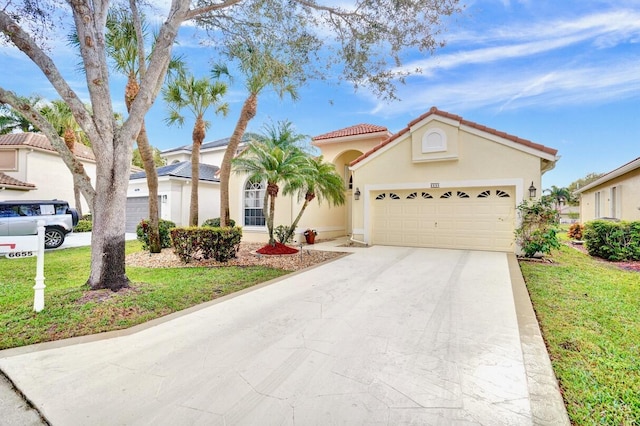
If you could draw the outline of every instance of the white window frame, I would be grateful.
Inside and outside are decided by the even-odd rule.
[[[266,190],[266,182],[260,182],[256,188],[255,183],[248,179],[243,186],[242,215],[243,225],[247,227],[256,227],[260,228],[266,226],[266,219],[264,215],[264,201]],[[260,210],[261,216],[250,216],[250,217],[259,219],[261,217],[263,224],[247,224],[247,209]],[[248,195],[251,194],[256,194],[250,198]],[[247,205],[252,204],[254,205]]]
[[[430,129],[423,135],[422,140],[422,153],[441,152],[447,151],[447,138],[446,133],[442,130],[438,128],[433,128],[435,129]],[[434,141],[433,136],[437,136],[439,139],[439,143],[435,144],[433,143]]]

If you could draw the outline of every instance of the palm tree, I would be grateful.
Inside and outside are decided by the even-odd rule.
[[[319,203],[325,198],[330,205],[338,206],[344,204],[345,200],[345,193],[344,182],[342,178],[335,168],[334,164],[324,162],[322,156],[318,157],[309,157],[308,160],[310,167],[309,174],[303,176],[303,185],[297,190],[300,198],[304,197],[304,202],[297,216],[287,231],[286,242],[294,233],[298,223],[311,201],[317,198]]]
[[[229,182],[231,171],[232,161],[235,156],[248,124],[257,115],[258,96],[262,91],[269,87],[274,89],[281,99],[285,94],[289,94],[293,100],[297,100],[297,92],[295,86],[291,83],[292,77],[295,73],[292,64],[281,60],[276,56],[277,48],[266,44],[260,46],[254,45],[248,46],[246,42],[233,44],[227,52],[230,58],[238,60],[240,72],[245,79],[245,86],[249,94],[243,105],[237,122],[224,155],[220,170],[220,209],[222,226],[228,226],[230,218],[229,203]],[[230,75],[226,65],[216,65],[212,71],[212,75],[217,78],[222,75]]]
[[[304,177],[312,173],[307,154],[290,143],[284,143],[282,138],[275,138],[264,136],[251,142],[247,148],[238,157],[233,160],[234,171],[238,173],[246,173],[250,181],[259,182],[266,181],[267,185],[264,204],[266,223],[269,235],[269,244],[275,246],[274,229],[274,222],[275,202],[280,189],[280,185],[284,185],[284,194],[288,193],[295,188],[299,188],[303,186]]]
[[[57,131],[64,141],[70,152],[75,155],[75,147],[78,142],[82,140],[82,131],[76,121],[68,105],[62,99],[51,101],[51,104],[42,108],[41,113]],[[81,217],[82,213],[81,195],[79,187],[74,174],[74,183],[73,187],[74,195],[75,207]]]
[[[571,200],[572,194],[567,188],[563,187],[559,187],[552,185],[550,189],[545,190],[546,193],[545,197],[548,197],[554,205],[556,210],[559,212],[563,203],[567,203]]]
[[[193,144],[191,157],[192,177],[189,225],[198,227],[198,194],[200,149],[210,123],[203,118],[209,108],[213,107],[215,113],[226,115],[228,111],[228,104],[219,102],[226,93],[227,85],[218,81],[213,82],[207,78],[196,79],[193,75],[184,73],[172,81],[168,85],[163,91],[163,97],[169,108],[169,115],[165,122],[169,124],[177,124],[181,127],[184,123],[184,117],[180,111],[186,108],[194,115],[195,121],[192,136]]]

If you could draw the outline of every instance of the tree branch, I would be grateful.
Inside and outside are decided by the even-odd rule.
[[[95,192],[90,179],[85,170],[83,165],[68,148],[64,141],[58,134],[56,130],[41,113],[26,102],[22,100],[12,92],[6,90],[0,87],[0,103],[4,103],[10,105],[13,109],[21,114],[40,129],[50,142],[74,176],[74,180],[78,182],[81,191],[92,209]]]
[[[0,30],[13,42],[15,46],[29,57],[41,70],[45,76],[51,83],[61,97],[65,100],[72,110],[77,112],[86,111],[84,105],[62,76],[54,63],[44,51],[40,48],[32,37],[22,29],[20,25],[13,20],[5,11],[0,10]],[[97,133],[90,116],[85,113],[81,114],[73,114],[79,124],[83,128],[90,138],[95,137]]]

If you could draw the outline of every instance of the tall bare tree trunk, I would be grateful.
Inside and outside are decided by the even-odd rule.
[[[245,101],[235,128],[228,145],[221,165],[220,174],[220,203],[221,227],[229,226],[230,221],[229,198],[229,182],[231,170],[231,161],[234,157],[248,125],[249,121],[255,117],[257,110],[257,94],[251,94]]]

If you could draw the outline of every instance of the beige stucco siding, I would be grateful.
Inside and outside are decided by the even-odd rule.
[[[640,220],[640,168],[630,172],[588,190],[581,194],[580,205],[580,215],[582,223],[599,218],[606,217],[612,217],[623,220],[630,221],[635,221]],[[595,202],[599,198],[599,203]]]

